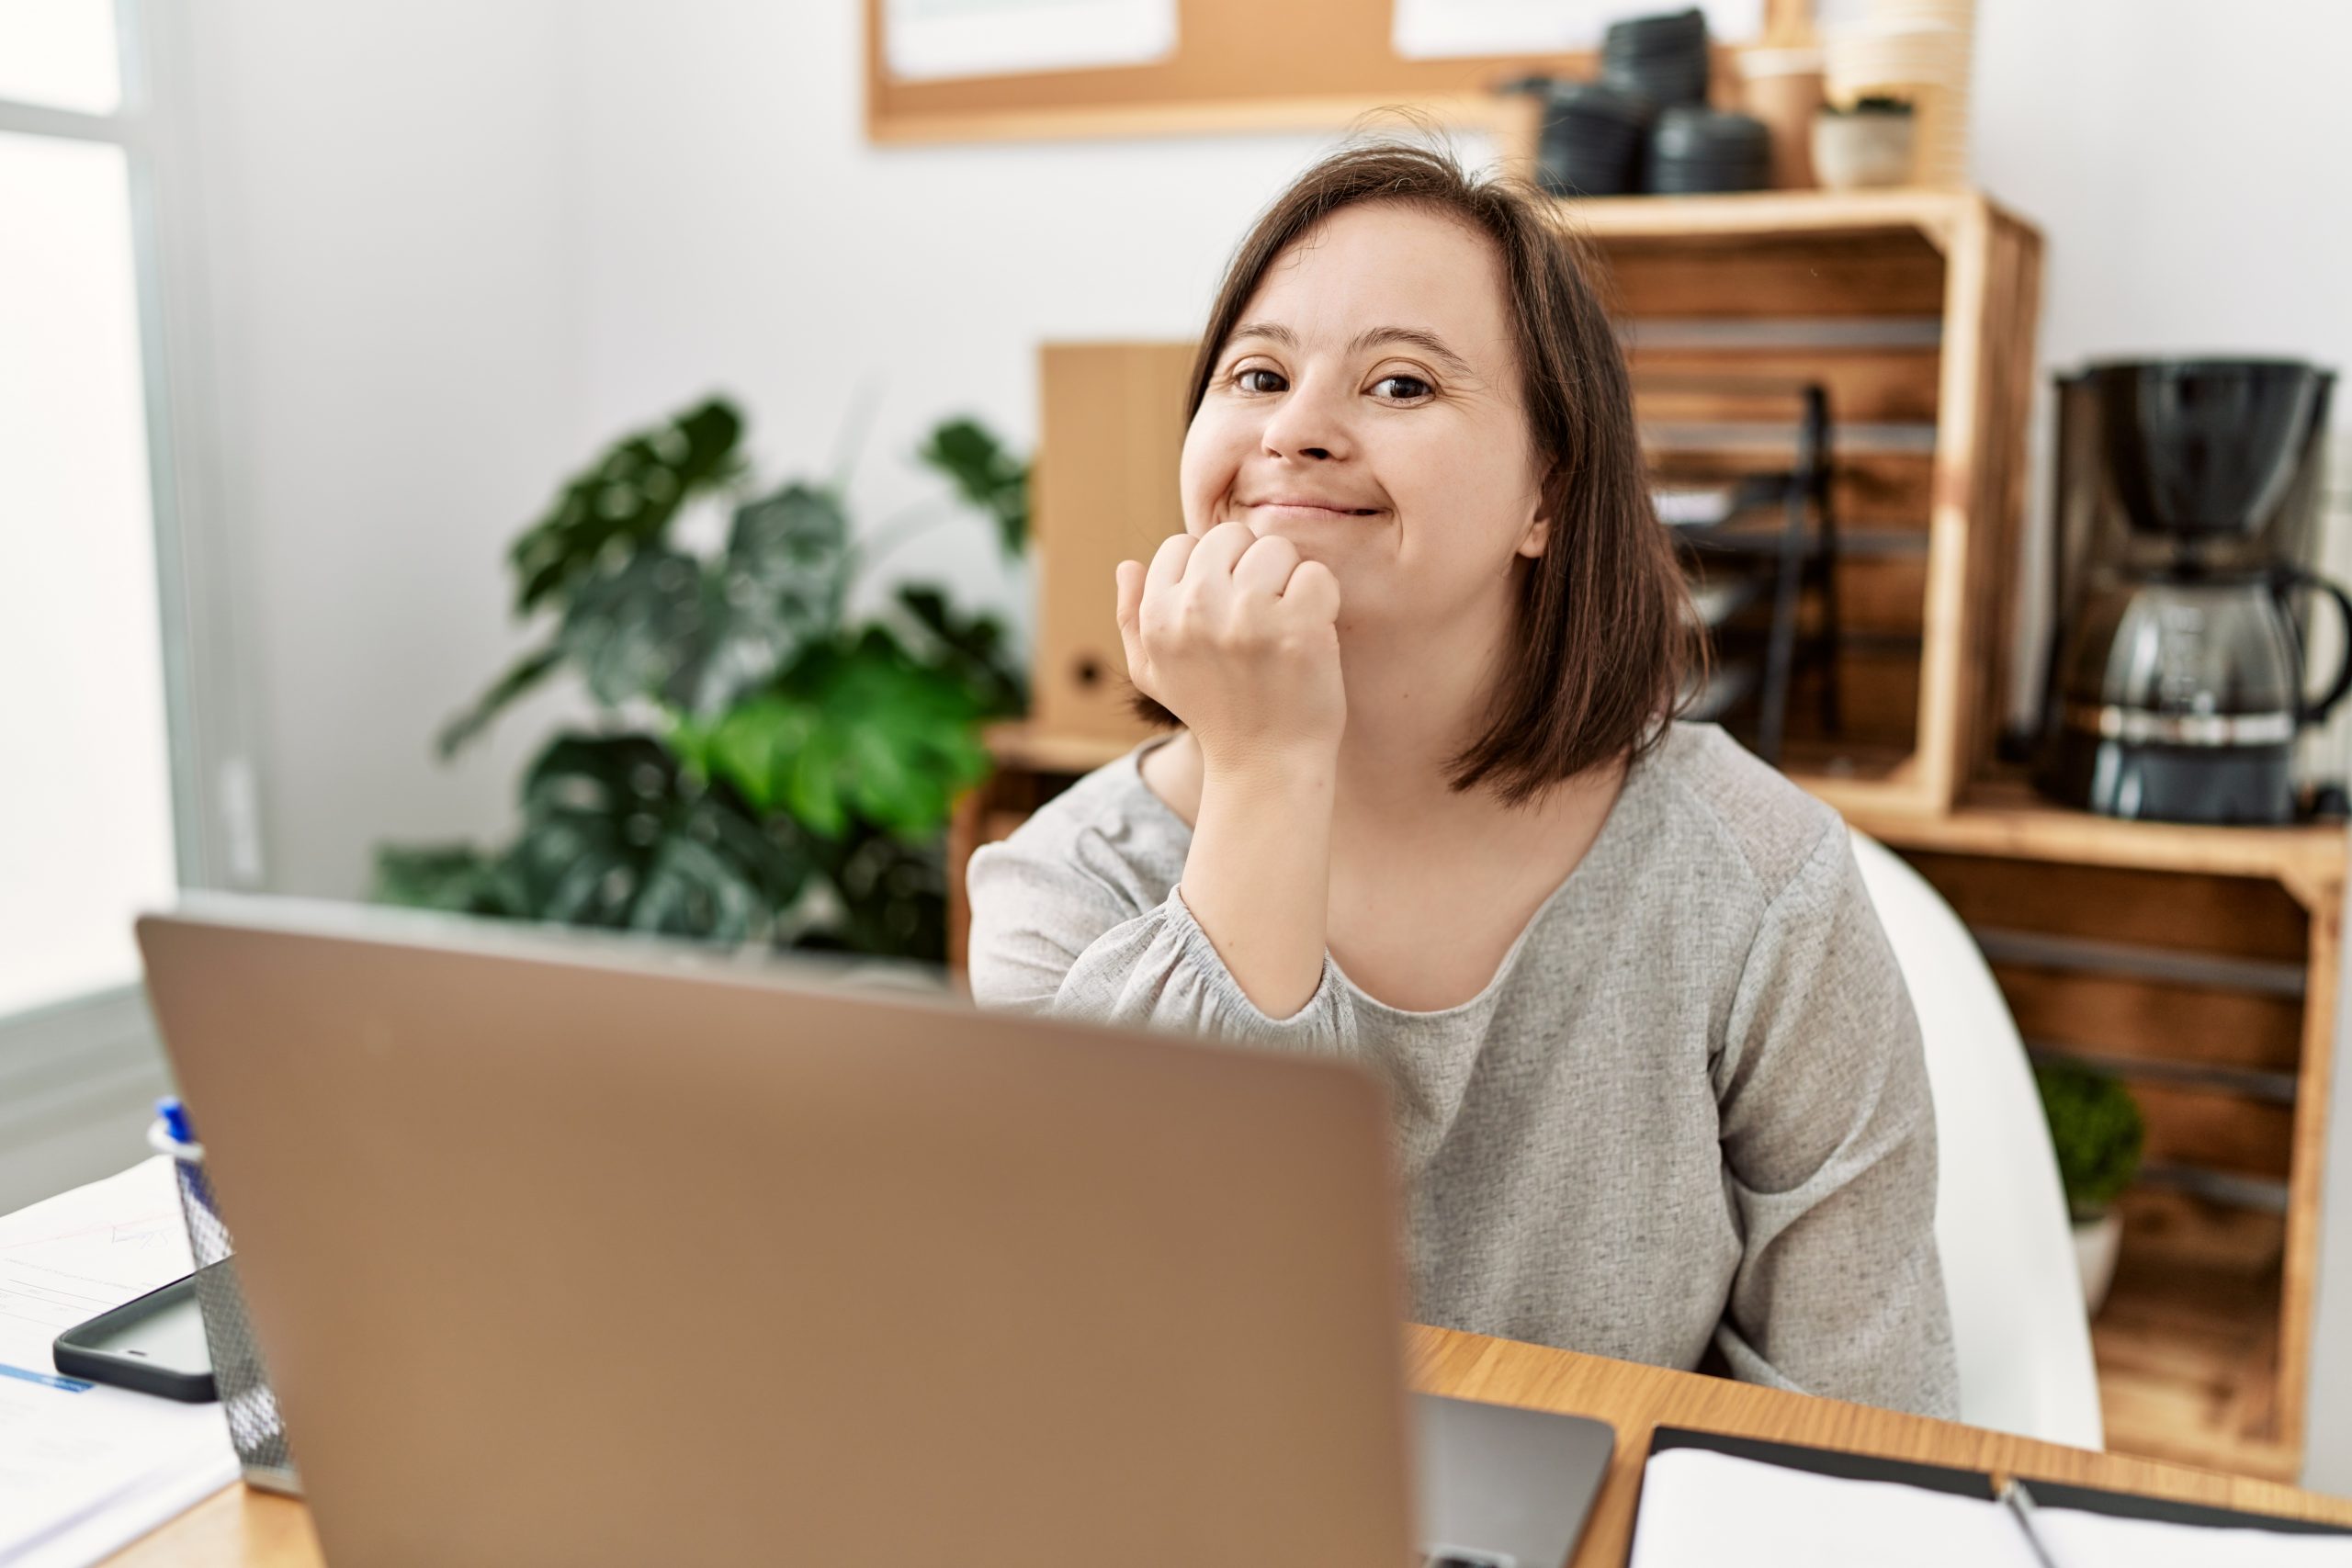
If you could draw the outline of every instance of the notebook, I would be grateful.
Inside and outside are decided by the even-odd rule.
[[[1911,1568],[2041,1568],[2041,1561],[1985,1473],[1676,1428],[1660,1428],[1653,1435],[1628,1568],[1683,1568],[1736,1562],[1744,1568],[1874,1568],[1897,1561]],[[2352,1568],[2352,1529],[2051,1483],[2031,1483],[2038,1505],[2037,1529],[2058,1568],[2183,1568],[2225,1562],[2235,1568]]]

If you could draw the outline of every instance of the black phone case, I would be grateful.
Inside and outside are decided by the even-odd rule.
[[[66,1331],[53,1342],[52,1354],[57,1372],[186,1403],[208,1403],[218,1399],[215,1377],[209,1369],[199,1374],[179,1371],[134,1357],[93,1348],[87,1340],[101,1340],[162,1311],[191,1309],[194,1297],[194,1275],[189,1275],[116,1307]]]

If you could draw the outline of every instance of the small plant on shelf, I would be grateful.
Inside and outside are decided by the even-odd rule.
[[[2136,1100],[2120,1078],[2070,1066],[2045,1063],[2035,1067],[2035,1078],[2050,1129],[2075,1233],[2087,1309],[2096,1313],[2112,1279],[2122,1227],[2114,1203],[2138,1174],[2145,1138],[2145,1122]]]
[[[984,514],[1007,557],[1025,548],[1028,469],[973,420],[953,419],[935,427],[918,457],[948,478],[964,507],[918,515],[866,543],[853,537],[840,479],[756,487],[739,451],[743,422],[731,403],[714,398],[618,442],[570,481],[510,550],[517,614],[551,621],[544,642],[498,678],[438,739],[445,759],[474,739],[511,703],[561,670],[576,674],[599,712],[594,729],[556,734],[524,773],[520,831],[508,846],[379,846],[374,896],[387,902],[526,919],[940,961],[945,952],[943,830],[955,795],[989,770],[979,727],[1026,709],[1025,679],[1002,626],[990,615],[965,615],[938,585],[900,584],[873,615],[848,615],[851,588],[885,551],[957,513]],[[696,553],[673,537],[680,514],[702,502],[728,509],[724,543]]]

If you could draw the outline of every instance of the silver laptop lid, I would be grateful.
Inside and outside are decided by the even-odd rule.
[[[209,898],[139,923],[153,1007],[208,1156],[326,1557],[340,1566],[761,1562],[1168,1565],[1251,1557],[1283,1564],[1402,1562],[1411,1540],[1388,1111],[1376,1081],[1350,1066],[975,1010],[949,1000],[854,990],[802,971],[422,916]]]

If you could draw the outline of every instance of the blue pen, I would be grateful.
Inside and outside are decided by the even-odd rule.
[[[84,1380],[0,1363],[0,1376],[33,1383],[67,1393],[77,1393],[90,1392],[96,1385]]]

